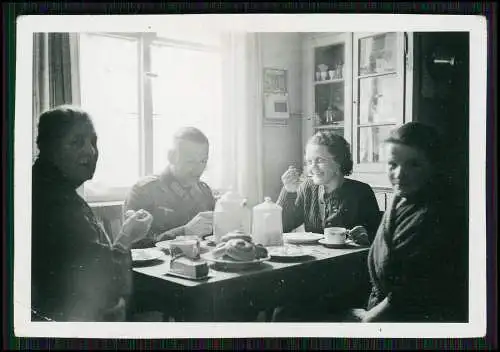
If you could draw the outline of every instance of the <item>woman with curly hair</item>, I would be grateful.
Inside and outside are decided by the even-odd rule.
[[[344,227],[350,229],[356,226],[362,226],[366,231],[353,233],[353,240],[362,244],[368,244],[372,242],[380,221],[380,212],[374,192],[368,184],[346,177],[352,173],[353,163],[348,142],[341,136],[329,131],[320,131],[310,138],[306,146],[305,156],[307,171],[310,177],[302,183],[297,168],[291,167],[282,175],[283,186],[277,203],[283,207],[283,224],[284,232],[288,232],[303,224],[306,232],[323,233],[325,228],[332,227]]]

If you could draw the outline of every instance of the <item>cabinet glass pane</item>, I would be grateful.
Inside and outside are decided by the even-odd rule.
[[[397,64],[396,60],[397,44],[397,33],[387,33],[361,39],[359,41],[359,75],[396,71]]]
[[[323,81],[343,79],[344,75],[345,51],[345,45],[343,44],[331,45],[333,46],[320,47],[315,49],[315,68],[314,70],[315,74],[314,81]]]
[[[363,127],[359,128],[359,140],[358,159],[360,163],[380,163],[386,161],[385,148],[383,141],[388,137],[391,130],[395,127],[391,125],[389,126],[385,126]]]
[[[341,82],[337,83],[315,85],[315,100],[316,112],[318,120],[317,123],[321,125],[334,124],[342,123],[344,120],[344,84]]]
[[[401,111],[400,106],[402,98],[398,76],[394,75],[375,77],[367,78],[363,78],[359,80],[360,99],[359,108],[359,124],[379,123],[390,122],[395,122],[399,119]]]

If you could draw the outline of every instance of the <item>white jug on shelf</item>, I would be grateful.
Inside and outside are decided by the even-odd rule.
[[[270,197],[266,197],[263,203],[257,205],[253,208],[252,221],[252,237],[255,243],[259,243],[265,246],[283,246],[282,211],[282,207],[273,202]]]
[[[229,232],[240,231],[248,235],[250,231],[250,219],[249,221],[250,212],[246,205],[247,200],[234,191],[229,191],[224,194],[217,200],[214,211],[213,226],[213,232],[216,243],[219,243],[221,238]]]

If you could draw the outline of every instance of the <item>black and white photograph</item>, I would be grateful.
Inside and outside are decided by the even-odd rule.
[[[486,93],[486,22],[481,16],[370,15],[291,15],[117,16],[26,16],[18,19],[15,139],[15,195],[14,324],[16,336],[121,338],[300,336],[329,337],[482,337],[486,332],[486,227],[485,223]]]

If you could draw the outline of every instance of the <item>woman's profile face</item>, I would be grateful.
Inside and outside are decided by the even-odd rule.
[[[341,171],[340,166],[329,152],[326,146],[309,143],[306,147],[306,151],[305,156],[307,171],[311,177],[313,182],[318,185],[323,185],[338,181],[338,179],[343,176]]]
[[[431,164],[423,152],[418,149],[408,146],[400,144],[389,143],[387,146],[388,157],[387,166],[387,170],[390,181],[396,194],[402,196],[407,196],[419,191],[428,184],[432,176]]]
[[[97,139],[96,133],[92,121],[86,120],[84,121],[77,121],[59,141],[52,152],[52,161],[66,177],[79,186],[84,182],[92,178],[95,171],[98,158]]]

